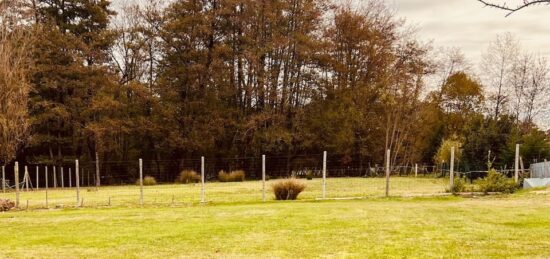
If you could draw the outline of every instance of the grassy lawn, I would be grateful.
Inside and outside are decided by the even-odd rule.
[[[363,200],[341,201],[310,201],[195,205],[172,207],[165,206],[138,208],[95,208],[51,210],[40,210],[0,213],[0,247],[3,257],[21,258],[25,257],[52,258],[78,257],[101,258],[224,257],[349,257],[353,258],[376,257],[500,258],[507,257],[550,257],[550,193],[540,190],[504,196],[494,196],[470,199],[451,197],[429,198],[374,198]]]
[[[231,203],[258,202],[262,200],[262,181],[247,181],[245,182],[229,183],[211,182],[206,184],[206,198],[209,203]],[[372,197],[383,197],[385,193],[385,178],[328,178],[327,183],[327,198]],[[170,184],[166,185],[147,186],[144,189],[144,200],[145,204],[184,205],[200,202],[200,184]],[[82,199],[83,197],[85,207],[107,206],[111,201],[111,206],[116,207],[124,206],[131,207],[139,204],[139,186],[132,185],[128,186],[101,187],[100,191],[95,191],[95,188],[82,187],[80,193]],[[390,195],[394,196],[425,195],[439,194],[444,192],[449,181],[445,178],[436,178],[392,177],[390,183]],[[76,205],[76,188],[59,189],[48,189],[48,207],[55,207],[61,205],[65,207]],[[31,208],[46,208],[46,193],[42,187],[39,191],[22,192],[20,196],[21,207],[26,207],[27,199]],[[307,185],[306,190],[298,197],[302,200],[313,200],[322,196],[322,179],[314,179],[310,181],[303,180]],[[267,195],[268,199],[273,199],[269,185],[277,180],[271,180],[266,183]],[[14,193],[0,194],[0,198],[16,199]]]

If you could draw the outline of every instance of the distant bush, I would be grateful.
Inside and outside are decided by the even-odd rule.
[[[452,193],[471,192],[475,191],[474,188],[475,190],[474,186],[468,184],[464,178],[455,178],[454,181],[453,187],[452,189],[450,188],[445,191]]]
[[[245,180],[245,172],[241,170],[233,171],[229,172],[231,173],[227,173],[223,170],[218,173],[218,178],[220,182],[241,182]]]
[[[176,180],[176,182],[186,184],[193,183],[197,183],[201,180],[201,176],[196,172],[192,170],[185,170],[181,172]]]
[[[277,200],[296,200],[299,194],[306,188],[306,184],[294,178],[280,180],[271,185],[276,199]]]
[[[308,180],[312,180],[314,175],[313,172],[314,171],[308,170],[306,173],[306,179]]]
[[[480,191],[485,193],[492,192],[514,193],[517,190],[518,186],[513,179],[510,179],[499,173],[493,169],[488,172],[488,174],[486,177],[475,182],[477,184]]]
[[[8,199],[0,199],[0,212],[9,211],[11,209],[15,207],[15,202],[12,201]]]
[[[154,177],[150,176],[145,176],[143,179],[143,185],[145,186],[149,186],[156,185],[157,183],[156,179]],[[140,184],[139,179],[136,181],[136,185],[138,185]]]

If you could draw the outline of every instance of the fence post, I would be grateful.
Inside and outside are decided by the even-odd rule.
[[[61,188],[64,189],[64,167],[61,167],[61,173],[60,171],[61,175]]]
[[[549,170],[548,172],[549,168],[547,159],[545,159],[543,169],[544,167],[544,172],[542,177],[545,177],[550,174]]]
[[[418,164],[415,164],[415,179],[417,177],[418,173]]]
[[[390,184],[389,186],[390,180],[390,175],[391,171],[390,166],[390,162],[391,157],[390,155],[391,153],[390,149],[387,149],[386,154],[386,185],[385,196],[388,197],[389,197],[389,192]]]
[[[55,164],[53,167],[53,177],[54,185],[54,189],[57,188],[57,172]]]
[[[139,166],[140,188],[140,206],[143,206],[144,201],[143,184],[143,164],[142,159],[139,159]]]
[[[322,184],[322,198],[325,199],[326,199],[326,184],[327,168],[326,170],[327,164],[327,151],[324,151],[323,154],[323,160],[322,177],[323,177]]]
[[[100,174],[99,161],[99,157],[98,152],[95,153],[96,163],[96,188],[99,188],[100,186]]]
[[[266,156],[264,155],[262,155],[262,199],[265,203],[266,199],[266,165],[265,166],[266,160]]]
[[[205,169],[204,160],[204,156],[201,156],[201,203],[204,203],[205,201]]]
[[[450,169],[450,188],[451,192],[453,192],[454,186],[454,167],[455,147],[451,147],[451,152]]]
[[[5,193],[5,166],[2,166],[2,192]]]
[[[77,207],[79,207],[80,199],[80,193],[79,176],[79,161],[77,160],[75,160],[75,171],[76,189],[76,193]]]
[[[519,180],[519,157],[520,145],[518,144],[516,144],[515,157],[515,170],[514,179],[517,184]]]
[[[28,192],[29,190],[29,179],[28,166],[23,167],[25,168],[24,178],[25,188],[26,190],[24,191]]]
[[[69,177],[69,188],[72,188],[72,170],[70,166],[69,168],[69,173],[68,171]]]
[[[20,192],[19,183],[19,166],[18,162],[15,162],[14,169],[15,186],[16,188],[16,208],[19,208],[19,194],[20,196],[19,190]]]
[[[36,190],[40,189],[39,188],[39,166],[36,166]]]
[[[48,179],[48,168],[49,167],[45,166],[45,188],[46,204],[46,208],[48,208],[48,184],[49,186]]]

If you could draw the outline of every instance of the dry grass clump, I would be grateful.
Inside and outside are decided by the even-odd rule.
[[[0,199],[0,212],[7,211],[15,207],[15,202],[12,201],[8,199]]]
[[[226,173],[225,171],[221,170],[218,174],[218,178],[220,182],[243,182],[245,179],[245,172],[242,170],[231,171],[230,173]]]
[[[145,176],[143,179],[143,185],[146,186],[150,186],[157,185],[157,182],[155,178],[151,176]],[[136,185],[140,185],[140,183],[139,178],[136,182]]]
[[[196,172],[193,170],[183,170],[179,175],[177,179],[176,178],[176,182],[186,184],[193,183],[197,183],[201,180],[201,176]]]
[[[272,188],[275,195],[276,200],[296,200],[298,196],[301,192],[305,190],[306,184],[295,178],[280,180],[272,184]]]

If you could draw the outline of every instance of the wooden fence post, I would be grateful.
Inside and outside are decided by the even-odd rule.
[[[450,188],[451,192],[453,192],[454,186],[454,169],[455,147],[453,147],[455,146],[451,147],[450,170]]]
[[[514,179],[517,184],[519,180],[519,159],[520,145],[518,144],[516,144],[515,157],[515,170]]]
[[[417,177],[418,173],[418,164],[415,164],[415,179]]]

